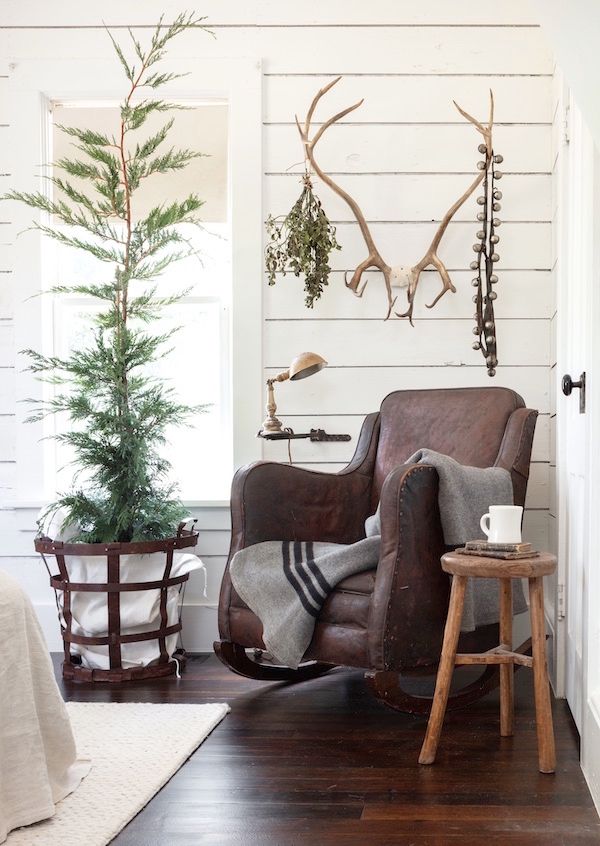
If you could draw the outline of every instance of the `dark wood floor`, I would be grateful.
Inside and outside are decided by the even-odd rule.
[[[185,677],[123,686],[63,684],[64,698],[77,701],[230,702],[231,712],[179,772],[114,841],[115,846],[305,846],[393,846],[465,846],[505,844],[552,846],[567,844],[600,844],[600,825],[578,763],[578,739],[565,702],[557,701],[554,708],[558,764],[556,775],[541,775],[537,770],[535,730],[530,674],[521,670],[516,677],[516,732],[514,738],[498,737],[498,699],[495,693],[468,709],[447,716],[437,764],[422,768],[416,763],[425,728],[424,720],[396,713],[375,702],[363,686],[361,672],[337,670],[324,677],[295,686],[251,682],[229,673],[213,656],[191,659]]]

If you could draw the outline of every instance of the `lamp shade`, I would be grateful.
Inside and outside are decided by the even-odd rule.
[[[289,369],[289,378],[293,381],[307,377],[317,372],[327,365],[327,361],[317,354],[312,352],[303,352],[294,358]]]

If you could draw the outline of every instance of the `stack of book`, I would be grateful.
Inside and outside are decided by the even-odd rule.
[[[511,560],[538,556],[539,552],[534,550],[531,543],[524,542],[518,543],[496,543],[485,541],[478,540],[474,541],[468,541],[463,548],[455,550],[459,553],[483,557],[490,557]]]

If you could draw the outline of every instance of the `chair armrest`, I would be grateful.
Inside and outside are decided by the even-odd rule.
[[[235,553],[244,548],[266,540],[320,540],[345,543],[350,543],[364,537],[364,526],[370,499],[371,477],[358,471],[342,472],[338,474],[319,473],[288,465],[270,462],[258,462],[243,467],[236,473],[233,481],[231,501],[232,531],[230,550],[221,585],[218,614],[219,633],[222,640],[231,640],[231,614],[244,615],[243,611],[230,607],[237,602],[228,568]]]
[[[494,466],[501,467],[509,471],[513,480],[514,501],[516,505],[524,505],[528,479],[533,439],[538,412],[534,410],[525,408],[517,408],[510,416],[507,423],[504,436]]]
[[[240,549],[267,540],[317,540],[346,543],[351,543],[364,537],[364,521],[370,513],[372,480],[379,428],[379,413],[367,415],[363,425],[355,454],[350,464],[338,474],[320,473],[288,465],[269,462],[259,462],[242,467],[234,476],[231,499],[232,533],[229,555],[221,585],[218,615],[220,638],[231,640],[230,607],[234,593],[229,572],[229,565],[234,554]]]
[[[398,670],[430,665],[438,660],[448,604],[449,581],[440,564],[440,557],[446,551],[438,505],[438,474],[434,467],[424,464],[399,466],[386,477],[381,493],[380,508],[382,537],[380,557],[370,612],[369,629],[369,652],[371,668]]]
[[[232,540],[230,556],[240,549],[267,540],[320,540],[350,544],[364,536],[364,522],[368,514],[371,478],[357,471],[337,474],[316,472],[288,465],[270,462],[258,462],[239,469],[234,478],[231,498],[232,518]]]
[[[289,465],[270,462],[257,462],[241,468],[234,477],[231,496],[232,536],[229,560],[240,549],[265,540],[316,540],[345,543],[351,543],[364,537],[364,521],[370,513],[370,497],[379,426],[379,413],[373,413],[365,417],[354,456],[349,465],[337,474],[315,472]]]

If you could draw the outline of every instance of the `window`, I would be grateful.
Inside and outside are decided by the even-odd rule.
[[[158,333],[177,329],[168,356],[157,365],[156,373],[172,386],[180,402],[205,408],[191,416],[184,427],[173,426],[167,434],[169,444],[164,451],[172,466],[172,476],[185,500],[226,499],[232,472],[232,444],[231,405],[229,401],[231,288],[231,245],[228,200],[227,138],[228,134],[227,103],[183,103],[187,108],[174,113],[175,122],[164,147],[192,148],[204,154],[185,169],[168,175],[157,174],[142,184],[135,196],[134,214],[139,219],[168,198],[182,198],[193,190],[206,202],[202,208],[203,230],[193,226],[179,227],[198,255],[172,265],[156,280],[159,296],[186,290],[185,299],[167,309],[158,326],[153,324],[152,331]],[[110,136],[119,122],[119,108],[112,102],[52,102],[48,115],[51,125],[48,137],[51,142],[49,162],[76,155],[70,138],[59,127],[86,127]],[[56,296],[45,306],[53,311],[53,329],[50,352],[62,356],[85,344],[90,323],[85,319],[95,304],[82,298]],[[112,268],[87,253],[53,243],[47,244],[44,287],[81,281],[104,281]],[[49,439],[47,462],[50,477],[54,476],[58,490],[66,489],[71,479],[70,454],[58,443]],[[166,121],[163,114],[149,119],[141,136],[154,133]],[[49,418],[46,423],[48,435],[67,422]],[[91,188],[82,182],[78,187],[88,194]],[[136,283],[141,290],[148,287],[147,283]]]
[[[172,265],[159,280],[159,291],[189,290],[181,303],[168,309],[162,325],[181,327],[174,339],[172,355],[157,364],[161,376],[167,375],[184,403],[209,405],[204,414],[195,415],[189,428],[173,429],[168,456],[183,499],[190,504],[218,502],[228,499],[233,467],[261,457],[261,446],[255,435],[262,418],[261,332],[262,224],[261,195],[261,64],[251,59],[203,59],[179,57],[171,63],[173,71],[185,74],[165,96],[190,108],[177,112],[171,144],[209,153],[180,174],[149,179],[145,196],[140,189],[141,214],[161,200],[165,180],[169,179],[169,196],[194,190],[205,202],[201,215],[206,224],[202,232],[191,226],[189,233],[202,259],[190,258]],[[37,163],[54,161],[67,153],[68,138],[58,131],[56,124],[105,127],[114,120],[123,86],[119,68],[111,61],[70,59],[16,62],[12,81],[11,103],[13,148],[10,166],[12,184],[22,190],[47,190]],[[16,295],[16,349],[36,348],[62,355],[84,335],[92,301],[73,297],[36,297],[40,290],[79,278],[106,278],[110,265],[97,263],[85,253],[55,245],[30,232],[17,240],[14,279]],[[17,447],[18,477],[15,506],[42,503],[69,484],[71,468],[62,469],[70,458],[53,442],[44,439],[61,421],[18,426]],[[17,382],[17,400],[43,396],[44,387],[25,372]],[[31,210],[15,206],[13,216],[16,232],[29,227],[32,216]],[[26,404],[17,404],[17,422],[22,422],[28,414]]]

